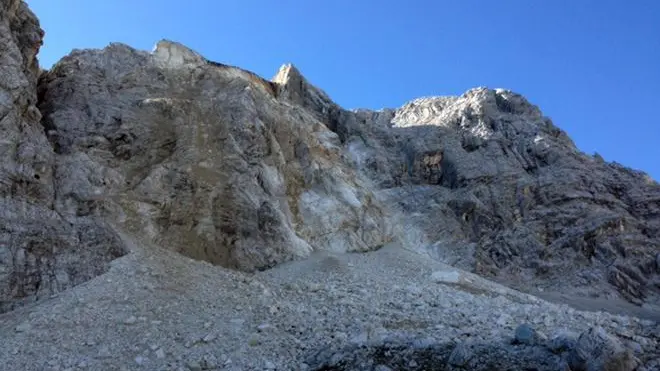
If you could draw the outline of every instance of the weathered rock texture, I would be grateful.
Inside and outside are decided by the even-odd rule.
[[[587,295],[620,296],[632,302],[656,301],[660,286],[660,186],[645,174],[581,153],[569,138],[535,107],[519,95],[509,91],[476,88],[459,97],[442,97],[418,99],[397,110],[345,112],[330,114],[327,120],[336,131],[360,170],[373,180],[383,203],[397,206],[410,222],[423,230],[429,245],[438,258],[521,288],[572,292]]]
[[[161,40],[151,54],[115,43],[102,50],[76,50],[41,75],[35,58],[43,33],[24,3],[15,0],[1,2],[0,110],[3,162],[0,175],[2,198],[2,244],[0,248],[0,298],[3,308],[13,307],[15,300],[53,293],[103,272],[107,262],[126,252],[112,230],[119,229],[186,256],[245,271],[261,270],[321,250],[340,252],[373,250],[395,239],[430,249],[441,260],[521,288],[621,297],[638,304],[656,302],[660,286],[660,187],[646,175],[580,152],[564,132],[521,96],[506,90],[474,89],[459,97],[419,98],[396,110],[346,111],[309,83],[292,65],[284,65],[271,82],[244,70],[212,62],[178,43]]]
[[[568,136],[535,106],[516,93],[499,89],[475,88],[458,97],[434,97],[417,99],[396,110],[367,111],[345,111],[300,77],[296,75],[286,93],[287,99],[310,112],[338,135],[342,147],[357,169],[369,179],[381,202],[402,215],[406,225],[422,232],[419,243],[427,246],[442,260],[527,290],[563,291],[592,296],[620,296],[635,303],[657,302],[660,285],[660,186],[646,174],[580,152]]]
[[[37,107],[37,81],[40,72],[36,55],[42,43],[43,33],[36,18],[21,0],[0,1],[0,154],[2,161],[0,168],[0,313],[13,308],[18,303],[50,295],[102,273],[106,268],[106,263],[124,252],[113,232],[101,221],[94,218],[62,218],[55,207],[58,191],[54,180],[57,168],[54,154],[40,123],[41,115]]]
[[[54,180],[58,193],[54,208],[67,217],[92,215],[112,220],[134,233],[146,236],[159,245],[191,257],[242,270],[261,269],[308,254],[314,249],[341,251],[364,251],[378,247],[391,239],[385,212],[345,161],[338,137],[307,111],[277,98],[290,85],[290,78],[284,77],[277,83],[269,82],[241,69],[208,62],[189,49],[170,41],[161,41],[152,54],[134,50],[124,45],[114,44],[102,50],[73,51],[41,78],[40,91],[43,121],[58,158],[58,170]]]

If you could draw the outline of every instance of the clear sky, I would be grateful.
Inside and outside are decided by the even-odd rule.
[[[416,97],[431,95],[457,95],[472,87],[507,88],[523,94],[571,136],[583,152],[599,152],[605,159],[643,170],[660,181],[660,8],[660,0],[408,0],[190,0],[186,1],[160,0],[27,0],[46,30],[45,44],[40,54],[41,63],[47,68],[74,48],[102,47],[113,41],[123,42],[139,49],[151,50],[157,40],[165,38],[183,43],[212,60],[248,69],[270,79],[282,63],[293,62],[311,82],[325,90],[333,99],[346,108],[395,108]]]

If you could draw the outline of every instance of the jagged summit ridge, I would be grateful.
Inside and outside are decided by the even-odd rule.
[[[514,113],[540,117],[542,116],[540,109],[530,103],[522,96],[509,90],[501,89],[490,89],[486,87],[478,87],[469,90],[460,96],[438,96],[417,98],[405,104],[398,110],[399,114],[393,121],[400,126],[409,125],[418,125],[446,123],[451,116],[457,116],[457,111],[464,110],[466,104],[473,110],[475,115],[483,117],[497,117],[507,113]]]

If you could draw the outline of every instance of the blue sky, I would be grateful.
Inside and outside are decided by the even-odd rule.
[[[101,1],[77,0],[27,0],[46,30],[45,44],[40,54],[41,63],[47,68],[73,48],[102,47],[113,41],[123,42],[140,49],[150,50],[157,40],[164,38],[182,42],[212,60],[243,67],[270,79],[282,63],[293,62],[312,83],[324,89],[333,99],[346,108],[370,108],[397,107],[416,97],[431,95],[456,95],[476,86],[511,89],[524,95],[570,135],[584,152],[599,152],[605,159],[646,171],[656,180],[660,179],[660,42],[660,1],[652,0],[547,0],[450,1],[432,0],[350,0],[317,1],[311,0],[123,0]]]

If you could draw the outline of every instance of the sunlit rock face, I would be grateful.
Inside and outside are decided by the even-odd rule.
[[[580,152],[568,136],[537,108],[521,96],[510,91],[475,88],[458,97],[436,97],[417,99],[396,110],[370,111],[362,110],[349,115],[342,112],[336,122],[344,146],[362,173],[374,181],[380,201],[392,207],[398,207],[408,222],[421,230],[426,244],[437,258],[526,290],[558,291],[583,296],[622,297],[635,303],[656,303],[660,285],[660,186],[645,174]]]
[[[0,4],[0,129],[0,148],[5,160],[0,167],[0,219],[0,290],[1,310],[66,289],[104,272],[108,262],[128,252],[119,234],[218,265],[248,271],[260,270],[319,251],[347,252],[373,250],[397,240],[405,247],[430,251],[435,258],[525,290],[543,290],[604,297],[620,296],[635,303],[655,304],[660,287],[660,187],[645,174],[581,153],[562,130],[525,98],[510,91],[476,87],[457,97],[418,98],[397,109],[348,111],[335,104],[327,94],[307,81],[293,65],[283,65],[271,81],[241,69],[210,61],[179,43],[162,39],[150,53],[117,43],[100,50],[75,50],[48,71],[40,71],[36,57],[43,35],[37,20],[23,2],[11,0]]]
[[[58,157],[56,209],[65,216],[93,215],[110,220],[126,229],[159,245],[191,257],[242,270],[264,269],[287,260],[305,256],[314,250],[365,251],[379,247],[393,239],[387,214],[344,157],[339,138],[312,114],[287,98],[293,79],[302,78],[291,65],[276,82],[267,81],[249,72],[207,61],[192,50],[171,41],[160,41],[152,53],[140,52],[118,43],[101,50],[75,51],[57,64],[41,79],[43,121]]]

